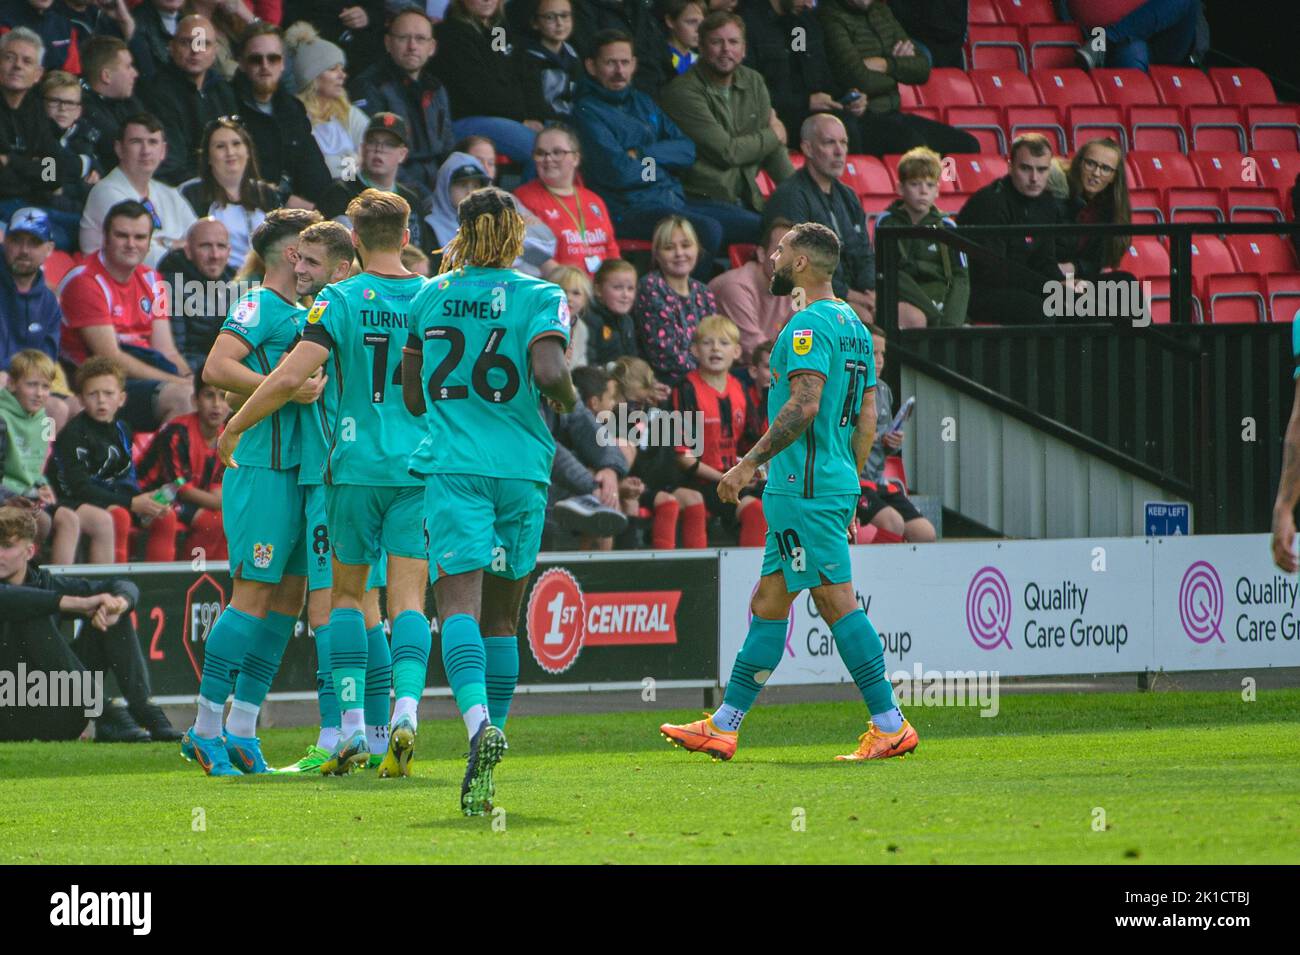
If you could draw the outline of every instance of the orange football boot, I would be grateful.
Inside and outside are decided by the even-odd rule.
[[[876,728],[875,723],[870,723],[868,731],[859,737],[859,745],[856,751],[850,754],[836,756],[835,760],[848,761],[882,759],[904,755],[915,750],[918,744],[918,735],[909,723],[905,719],[900,730],[892,734],[886,734]]]
[[[675,746],[679,745],[689,751],[708,753],[713,759],[730,760],[734,755],[738,740],[738,733],[722,731],[712,722],[711,715],[706,714],[704,719],[683,725],[661,724],[660,733]]]

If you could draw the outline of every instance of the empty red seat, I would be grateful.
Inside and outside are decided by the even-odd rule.
[[[1169,324],[1171,320],[1170,290],[1171,282],[1168,275],[1159,276],[1151,275],[1142,280],[1149,284],[1151,317],[1153,324]]]
[[[1069,134],[1072,151],[1076,151],[1088,140],[1106,137],[1112,138],[1127,149],[1127,137],[1122,108],[1118,106],[1094,104],[1070,106],[1066,112],[1066,128]]]
[[[1268,274],[1264,278],[1264,287],[1269,309],[1270,321],[1289,323],[1300,319],[1300,272]]]
[[[1040,23],[1055,23],[1057,19],[1051,0],[995,0],[1002,22],[1023,24]]]
[[[760,169],[756,176],[755,182],[759,190],[761,196],[765,198],[770,197],[775,190],[775,184],[771,177],[766,170]]]
[[[921,116],[938,122],[942,121],[942,110],[937,106],[916,106],[908,110],[909,114]]]
[[[1300,169],[1300,152],[1251,151],[1250,158],[1256,159],[1256,170],[1259,183],[1265,187],[1278,189],[1288,196],[1295,185]]]
[[[1015,69],[1024,70],[1026,66],[1026,55],[1020,41],[1020,30],[1014,25],[971,24],[968,29],[967,45],[969,52],[968,64],[970,68]]]
[[[1195,169],[1186,156],[1177,152],[1163,151],[1131,152],[1128,157],[1140,188],[1158,189],[1163,192],[1172,187],[1195,187],[1201,185]]]
[[[1006,137],[1002,127],[1001,111],[996,106],[952,106],[945,111],[944,121],[947,125],[968,131],[979,141],[981,152],[1005,154],[1007,149]]]
[[[907,111],[922,104],[921,103],[917,86],[909,84],[898,84],[897,88],[900,98],[900,111]]]
[[[993,0],[970,0],[969,5],[968,22],[972,24],[996,24],[1002,21]]]
[[[1127,114],[1130,148],[1137,150],[1176,151],[1187,152],[1187,141],[1179,108],[1174,106],[1142,104],[1128,107]]]
[[[968,76],[983,104],[1002,107],[1034,105],[1039,105],[1040,101],[1035,87],[1024,73],[1012,70],[972,70]]]
[[[1197,150],[1189,153],[1187,157],[1200,175],[1201,183],[1208,187],[1221,188],[1233,188],[1258,184],[1258,178],[1247,180],[1244,176],[1246,157],[1242,153],[1234,151],[1217,151]]]
[[[1244,151],[1246,147],[1246,133],[1242,121],[1240,109],[1232,105],[1204,105],[1185,107],[1185,124],[1190,134],[1191,148],[1199,150],[1230,150]]]
[[[1231,235],[1226,237],[1226,243],[1241,270],[1258,275],[1276,272],[1292,272],[1300,269],[1293,246],[1286,237],[1278,235]]]
[[[958,192],[944,196],[942,202],[939,203],[940,210],[950,216],[954,216],[960,212],[972,194],[965,192]]]
[[[1030,77],[1042,103],[1055,105],[1063,109],[1073,105],[1097,104],[1100,102],[1096,87],[1086,73],[1079,69],[1059,69],[1055,70],[1035,70]]]
[[[1152,65],[1149,69],[1149,75],[1159,94],[1163,103],[1182,106],[1193,105],[1207,105],[1219,103],[1220,99],[1208,76],[1201,70],[1190,67]]]
[[[1090,74],[1102,101],[1109,104],[1125,106],[1138,105],[1155,105],[1160,103],[1159,93],[1147,74],[1137,69],[1096,69]]]
[[[1024,33],[1024,46],[1028,52],[1029,68],[1034,69],[1055,69],[1068,68],[1074,66],[1074,50],[1081,42],[1082,36],[1077,24],[1031,24],[1023,27]]]
[[[1196,187],[1174,187],[1166,191],[1166,204],[1169,216],[1168,221],[1172,223],[1203,222],[1217,223],[1224,221],[1225,217],[1222,208],[1222,195],[1219,190]]]
[[[928,82],[916,88],[921,105],[931,105],[943,108],[955,105],[978,105],[980,101],[977,93],[965,71],[953,68],[937,68],[932,70]]]
[[[1247,105],[1244,110],[1252,150],[1287,151],[1300,149],[1300,105],[1287,103],[1266,105]]]
[[[873,193],[859,196],[862,206],[867,218],[869,226],[873,227],[875,221],[893,202],[899,198],[896,192],[888,193]],[[622,243],[620,239],[620,247]]]
[[[883,473],[883,478],[891,482],[895,482],[902,485],[902,489],[906,492],[908,488],[905,468],[901,455],[886,455]]]
[[[757,244],[741,243],[729,245],[728,252],[730,266],[734,269],[739,268],[746,263],[755,259],[755,255],[758,248]]]
[[[1067,142],[1066,135],[1059,111],[1053,106],[1008,106],[1004,113],[1009,136],[1011,141],[1025,133],[1041,133],[1053,142],[1053,148],[1058,154],[1067,152]]]
[[[1234,274],[1238,269],[1230,251],[1221,239],[1210,235],[1193,235],[1191,243],[1191,256],[1193,287],[1195,294],[1204,301],[1205,280],[1210,274]]]
[[[1284,222],[1283,210],[1286,206],[1277,190],[1254,187],[1226,188],[1224,204],[1228,211],[1228,222]]]
[[[893,194],[895,189],[893,175],[877,157],[864,155],[851,155],[847,157],[844,171],[840,178],[842,182],[850,187],[859,197],[871,194]]]
[[[1121,261],[1119,268],[1130,273],[1140,280],[1162,276],[1168,279],[1170,270],[1170,261],[1168,251],[1162,243],[1154,236],[1134,236],[1128,250]]]
[[[1260,276],[1246,274],[1214,274],[1206,277],[1204,285],[1210,323],[1216,324],[1239,323],[1259,323],[1266,320],[1266,304]]]
[[[1276,103],[1276,96],[1271,83],[1263,72],[1254,68],[1212,68],[1209,72],[1209,77],[1218,95],[1219,101],[1226,104],[1251,105]]]
[[[1159,190],[1150,190],[1134,189],[1129,192],[1131,217],[1133,222],[1164,223],[1166,220]]]
[[[957,191],[970,194],[977,191],[986,185],[1006,175],[1009,167],[1007,159],[999,155],[976,155],[963,154],[950,157],[956,163],[956,183]]]

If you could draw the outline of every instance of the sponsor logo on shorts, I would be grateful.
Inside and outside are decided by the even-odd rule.
[[[255,567],[261,569],[265,569],[269,567],[272,561],[273,555],[273,545],[269,544],[255,543],[253,549],[253,562]]]

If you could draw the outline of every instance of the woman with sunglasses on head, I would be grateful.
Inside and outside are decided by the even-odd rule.
[[[199,154],[199,177],[182,184],[180,191],[200,218],[210,216],[220,221],[228,228],[230,243],[229,264],[238,269],[249,251],[251,234],[265,218],[267,213],[280,205],[274,186],[260,179],[252,141],[237,116],[225,116],[213,121],[205,129]]]

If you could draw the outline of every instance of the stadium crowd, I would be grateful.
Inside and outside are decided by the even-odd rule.
[[[958,223],[1130,222],[1124,145],[1108,137],[1082,144],[1071,162],[1041,133],[1020,134],[1008,148],[1009,172],[970,195],[958,217],[943,209],[947,157],[981,151],[973,133],[901,108],[900,86],[924,83],[935,66],[960,61],[969,11],[963,0],[432,0],[2,0],[0,13],[0,221],[7,222],[0,272],[0,445],[5,503],[32,511],[39,553],[54,563],[188,559],[194,548],[223,559],[221,471],[214,444],[229,411],[222,391],[204,384],[201,369],[229,307],[258,272],[248,238],[271,209],[301,206],[346,223],[346,204],[367,186],[399,194],[411,205],[409,267],[433,276],[464,196],[490,183],[511,187],[529,226],[518,268],[563,286],[574,318],[570,361],[583,403],[567,416],[545,411],[557,440],[546,548],[706,547],[711,540],[759,547],[765,533],[760,486],[732,507],[717,500],[716,482],[763,431],[768,353],[794,305],[769,293],[770,255],[791,223],[821,221],[844,242],[834,287],[866,323],[874,322],[876,270],[871,222],[952,228]],[[970,263],[943,243],[901,241],[899,326],[1044,322],[1041,279],[1082,284],[1121,264],[1128,240],[1063,244],[1037,239],[990,246],[999,259]],[[1182,62],[1194,52],[1199,2],[1166,0],[1119,4],[1074,2],[1060,13],[1098,24],[1133,63]],[[934,531],[883,472],[903,441],[884,395],[878,452],[863,479],[862,517],[880,541],[933,539]],[[845,172],[852,155],[890,156],[899,197],[869,216]],[[648,441],[656,415],[702,412],[702,441]],[[873,325],[882,364],[885,335]]]

